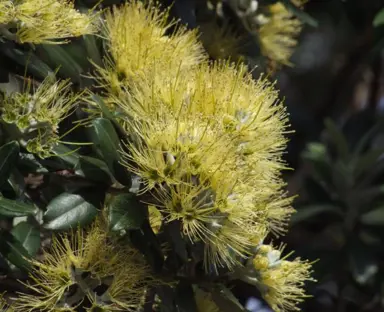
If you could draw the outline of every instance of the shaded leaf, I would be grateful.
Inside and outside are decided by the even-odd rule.
[[[0,188],[4,183],[9,177],[16,163],[18,161],[20,148],[18,143],[14,141],[12,141],[0,147]]]
[[[197,311],[197,306],[195,300],[194,292],[191,284],[184,281],[181,281],[178,285],[176,289],[175,299],[178,312],[193,312]]]
[[[91,223],[96,216],[99,207],[101,207],[103,200],[100,195],[105,196],[99,191],[101,190],[80,190],[75,193],[64,193],[53,199],[48,205],[44,216],[47,223],[45,227],[52,230],[66,230],[78,226],[78,225],[83,226]]]
[[[76,151],[69,148],[63,144],[58,144],[53,147],[51,151],[59,158],[65,162],[65,163],[69,164],[71,168],[74,168],[78,162],[79,155]]]
[[[222,286],[218,289],[216,289],[211,292],[212,298],[218,307],[220,311],[225,312],[243,312],[247,311],[245,309],[229,289],[223,286]]]
[[[366,213],[361,216],[361,221],[363,224],[370,225],[375,225],[380,226],[384,225],[384,206],[377,208]]]
[[[378,272],[378,263],[376,258],[372,252],[368,248],[364,248],[364,245],[359,242],[357,242],[350,248],[349,261],[353,276],[356,282],[363,285],[368,283],[373,276]]]
[[[296,7],[291,1],[292,0],[280,0],[286,7],[287,9],[303,22],[308,24],[309,25],[314,27],[318,27],[318,23],[317,20],[316,20],[308,14],[303,11],[299,8]]]
[[[115,196],[112,199],[109,206],[109,215],[110,227],[112,231],[116,231],[138,229],[142,226],[144,220],[146,219],[147,213],[145,206],[141,204],[135,195],[129,193]]]
[[[384,9],[381,9],[375,16],[373,21],[373,25],[376,27],[377,27],[384,24]]]
[[[337,150],[339,157],[340,157],[344,160],[348,160],[349,150],[348,143],[345,137],[338,127],[337,126],[331,119],[327,118],[325,121],[325,125],[330,141],[334,143],[334,145]]]
[[[28,268],[30,265],[28,261],[25,259],[29,257],[28,252],[18,240],[11,234],[7,232],[0,232],[0,251],[1,255],[14,265],[19,268]]]
[[[107,166],[103,161],[96,158],[85,156],[80,156],[76,165],[74,169],[76,174],[86,178],[90,180],[101,182],[105,184],[111,184],[112,180]]]
[[[319,204],[317,205],[311,205],[303,207],[304,208],[297,209],[296,213],[293,214],[291,218],[291,224],[296,224],[303,221],[307,220],[324,213],[328,213],[342,215],[341,212],[340,207],[334,205],[328,204]]]
[[[40,233],[38,229],[32,225],[27,222],[20,222],[11,230],[11,234],[20,242],[23,247],[27,251],[30,256],[35,256],[40,246]]]
[[[130,186],[131,182],[130,177],[125,168],[121,166],[119,162],[120,158],[119,150],[120,146],[120,141],[118,135],[117,135],[113,125],[110,120],[103,118],[98,118],[92,121],[95,133],[94,140],[95,143],[101,152],[104,160],[108,166],[108,167],[116,179],[123,185]]]
[[[99,66],[103,66],[103,64],[99,49],[97,45],[96,36],[92,35],[84,35],[83,38],[83,42],[86,49],[89,57],[93,63]]]
[[[37,208],[36,208],[32,205],[27,204],[17,201],[4,198],[0,198],[0,215],[6,216],[9,217],[16,217],[29,215],[33,215],[37,213]]]
[[[165,227],[165,233],[166,233],[173,248],[172,248],[176,253],[182,260],[182,261],[187,262],[188,260],[187,248],[186,241],[183,239],[182,234],[182,228],[181,221],[179,220],[175,220],[171,222],[168,222],[166,226]]]

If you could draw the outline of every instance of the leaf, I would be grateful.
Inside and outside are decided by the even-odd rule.
[[[19,268],[28,268],[30,265],[26,258],[30,258],[28,252],[22,245],[13,235],[8,232],[0,232],[0,253],[11,263]]]
[[[79,155],[76,151],[69,148],[63,144],[59,144],[53,147],[52,151],[55,155],[66,163],[71,165],[71,168],[74,168],[78,162]]]
[[[361,221],[363,224],[370,225],[380,226],[384,225],[384,206],[377,208],[366,213],[361,216]]]
[[[103,66],[103,64],[98,46],[97,45],[96,36],[92,35],[84,35],[83,38],[84,45],[87,51],[87,53],[90,58],[92,62],[98,66]]]
[[[296,213],[293,214],[291,218],[291,224],[296,224],[324,213],[329,213],[341,215],[341,212],[339,207],[334,205],[328,204],[319,204],[317,205],[312,205],[306,206],[300,209],[297,209]]]
[[[8,199],[7,199],[3,197],[1,198],[0,199],[0,215],[1,215],[9,217],[16,217],[29,215],[33,215],[37,213],[37,208],[34,207],[34,206],[17,201]]]
[[[343,159],[345,162],[348,158],[349,154],[349,149],[347,141],[345,137],[341,131],[340,131],[336,125],[331,119],[327,118],[325,121],[325,126],[327,130],[327,134],[329,135],[329,139],[333,142],[335,147],[337,150],[339,157]]]
[[[113,197],[109,206],[109,215],[110,227],[112,231],[116,231],[138,229],[142,226],[143,222],[147,216],[147,212],[145,208],[139,201],[135,195],[129,193],[127,194],[123,194]]]
[[[168,222],[166,226],[165,227],[165,232],[169,238],[169,240],[172,246],[172,248],[176,253],[185,263],[188,261],[187,246],[185,241],[182,236],[182,232],[181,228],[182,226],[180,220],[175,220],[171,222]]]
[[[355,242],[349,250],[349,263],[351,268],[352,274],[356,282],[362,285],[367,284],[371,279],[377,273],[379,269],[377,260],[373,252],[369,249],[364,247],[364,245],[360,242]]]
[[[91,180],[103,183],[108,185],[112,183],[111,176],[107,166],[103,161],[92,157],[84,156],[80,156],[76,165],[74,169],[76,174],[88,179]]]
[[[55,198],[48,204],[47,209],[44,215],[45,220],[49,223],[45,224],[45,228],[53,230],[66,230],[78,226],[83,226],[91,223],[96,216],[98,208],[100,208],[103,201],[101,194],[104,198],[104,194],[97,190],[91,189],[93,190],[80,190],[74,193],[64,193]]]
[[[318,22],[308,14],[303,11],[299,8],[294,5],[291,1],[292,0],[280,0],[285,6],[288,10],[296,16],[303,22],[307,23],[309,25],[314,27],[318,27]]]
[[[376,27],[377,27],[384,24],[384,9],[381,9],[375,16],[373,21],[373,25]]]
[[[58,73],[63,76],[69,78],[75,82],[80,82],[80,74],[82,73],[82,69],[79,65],[63,47],[59,45],[43,44],[37,47],[42,50],[46,57],[50,62],[51,66],[55,67],[55,68],[59,67]]]
[[[18,143],[14,141],[12,141],[0,147],[0,188],[9,177],[13,168],[18,160],[19,156],[19,153],[20,149]]]
[[[120,165],[120,153],[119,155],[120,142],[119,138],[110,120],[103,118],[96,118],[92,123],[94,127],[95,132],[94,141],[97,146],[103,155],[103,159],[114,176],[120,183],[126,186],[130,187],[131,183],[130,177],[126,171],[125,168]]]
[[[220,289],[216,289],[211,292],[212,298],[213,300],[216,304],[221,312],[243,312],[247,311],[245,309],[240,303],[230,290],[223,286],[221,286]]]
[[[178,285],[175,291],[176,292],[175,297],[176,305],[178,310],[176,311],[181,312],[194,312],[198,310],[197,307],[195,300],[194,292],[191,284],[185,281],[181,281]]]
[[[27,222],[21,222],[16,225],[11,231],[12,235],[20,242],[25,250],[27,250],[28,254],[32,257],[34,257],[40,247],[40,233],[38,229],[32,225]]]
[[[371,167],[375,166],[380,157],[384,155],[384,148],[379,149],[371,150],[357,158],[355,166],[355,173],[356,177],[358,177]]]
[[[31,52],[27,53],[23,51],[16,48],[9,47],[5,44],[2,48],[2,52],[7,56],[20,65],[27,68],[29,72],[40,79],[44,79],[48,76],[52,76],[55,74],[50,67],[45,63],[40,60],[36,55]]]

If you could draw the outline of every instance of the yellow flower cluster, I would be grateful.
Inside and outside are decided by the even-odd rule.
[[[258,32],[260,40],[262,54],[274,62],[286,65],[290,65],[289,60],[297,43],[297,37],[301,31],[302,27],[302,23],[281,3],[276,3],[266,7],[266,16],[259,16],[259,20],[262,22]],[[300,5],[304,1],[299,1]]]
[[[278,234],[284,232],[284,227],[292,210],[290,206],[291,199],[285,197],[279,172],[285,167],[280,158],[286,142],[284,135],[287,125],[287,116],[273,85],[263,78],[254,81],[245,66],[226,63],[210,64],[206,62],[193,33],[176,31],[167,36],[168,26],[152,6],[145,6],[135,1],[112,11],[106,21],[112,61],[128,77],[125,82],[119,84],[119,94],[109,93],[108,98],[125,117],[121,117],[122,125],[132,138],[122,152],[124,157],[123,164],[140,177],[145,186],[143,190],[151,193],[158,201],[154,204],[163,214],[163,223],[181,219],[184,234],[193,243],[204,242],[206,246],[206,268],[232,267],[248,254],[248,249],[255,241],[260,242],[268,230]]]
[[[74,308],[84,308],[88,311],[128,311],[135,310],[140,304],[149,282],[153,285],[154,281],[149,272],[151,270],[145,264],[142,257],[133,249],[116,245],[113,239],[107,236],[105,229],[100,221],[95,223],[86,235],[80,228],[71,237],[64,235],[53,238],[51,250],[46,250],[42,261],[32,260],[33,270],[32,277],[32,284],[24,284],[32,293],[20,294],[14,304],[15,311],[25,312],[40,311],[74,311]]]
[[[14,38],[21,43],[29,42],[38,44],[43,43],[50,43],[57,44],[66,42],[66,38],[94,33],[96,31],[95,16],[91,14],[82,14],[75,9],[73,2],[62,0],[24,0],[18,1],[0,0],[0,26],[3,34],[7,33],[9,38],[12,34],[7,28],[18,28]]]
[[[1,118],[6,123],[15,125],[20,133],[19,138],[20,142],[29,152],[38,154],[42,158],[51,156],[51,150],[60,140],[58,133],[59,123],[74,111],[75,106],[81,94],[73,94],[71,90],[71,83],[67,80],[56,81],[54,77],[49,76],[32,92],[31,82],[29,80],[26,90],[22,93],[17,92],[6,95],[3,101],[1,109],[2,113]]]
[[[299,310],[296,305],[304,300],[304,298],[309,297],[305,294],[304,287],[305,281],[315,281],[310,277],[311,273],[311,264],[307,261],[303,261],[299,258],[289,261],[285,259],[289,254],[285,257],[281,258],[284,247],[276,249],[269,245],[260,245],[257,250],[256,254],[253,259],[249,262],[248,266],[250,270],[243,278],[246,282],[256,285],[260,290],[262,295],[274,311],[278,312]]]

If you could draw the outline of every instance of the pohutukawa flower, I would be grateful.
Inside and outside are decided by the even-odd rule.
[[[76,10],[73,2],[64,0],[23,0],[18,2],[15,8],[15,15],[18,26],[16,35],[18,40],[22,43],[26,42],[39,44],[40,43],[58,44],[67,42],[66,38],[95,33],[97,28],[95,22],[95,15],[91,14],[83,14]]]
[[[0,0],[0,24],[6,24],[10,22],[14,19],[15,15],[15,9],[13,3],[13,1],[7,0]],[[0,27],[3,27],[3,25],[0,25]]]
[[[166,77],[174,76],[179,72],[180,68],[189,68],[199,63],[206,58],[203,52],[203,48],[197,39],[197,32],[188,31],[174,22],[168,22],[168,11],[161,12],[158,5],[151,1],[147,4],[134,0],[119,7],[115,7],[106,13],[105,26],[109,48],[110,58],[107,62],[109,69],[99,68],[98,79],[104,86],[112,77],[110,70],[115,72],[128,82],[138,76],[153,75],[157,75],[160,79]]]
[[[260,39],[261,46],[261,50],[264,56],[268,58],[274,62],[286,65],[290,65],[289,60],[297,43],[297,38],[302,28],[302,23],[281,3],[276,3],[265,7],[265,15],[261,14],[257,16],[257,20],[261,25],[258,32],[258,35]],[[301,6],[304,1],[299,0],[295,2]]]
[[[274,311],[278,312],[289,311],[299,311],[297,305],[309,296],[305,294],[304,286],[307,281],[315,281],[310,276],[312,272],[311,268],[312,264],[299,258],[289,261],[286,259],[290,254],[282,258],[281,255],[284,249],[284,245],[277,249],[273,248],[272,245],[259,245],[255,256],[247,262],[247,274],[243,276],[243,280],[258,287],[262,295]]]
[[[44,257],[43,261],[31,260],[33,268],[31,276],[33,282],[24,285],[30,289],[31,293],[19,295],[14,304],[16,311],[72,311],[76,306],[91,310],[96,307],[101,307],[96,311],[130,311],[136,309],[141,302],[145,290],[149,283],[153,283],[154,279],[150,276],[150,268],[146,266],[138,252],[128,247],[119,246],[112,238],[108,238],[106,231],[100,222],[96,222],[87,234],[82,230],[78,229],[72,236],[66,235],[54,237],[51,249],[44,252]]]
[[[23,146],[25,146],[29,152],[38,154],[42,158],[51,156],[51,149],[61,141],[58,133],[59,123],[73,112],[81,94],[74,94],[71,90],[71,83],[67,80],[56,81],[54,77],[48,77],[34,90],[29,81],[25,91],[21,93],[14,93],[5,96],[3,103],[1,119],[7,123],[16,125],[20,133],[19,140]]]

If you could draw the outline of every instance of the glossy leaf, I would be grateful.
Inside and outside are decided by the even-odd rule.
[[[119,150],[120,148],[120,141],[118,135],[117,135],[113,125],[110,120],[103,118],[94,119],[92,123],[94,127],[95,134],[93,139],[98,148],[101,152],[103,159],[114,176],[119,182],[126,186],[130,186],[131,180],[128,174],[124,168],[119,164],[120,158]]]
[[[28,252],[23,246],[11,233],[7,232],[0,232],[0,251],[1,255],[5,258],[11,263],[17,267],[22,268],[28,268],[30,265],[26,258],[30,257]]]
[[[113,197],[110,203],[109,208],[109,215],[110,227],[112,231],[116,231],[138,229],[140,228],[147,215],[147,213],[144,205],[142,205],[134,194],[123,194]]]
[[[48,205],[44,216],[46,221],[45,228],[53,230],[66,230],[78,226],[78,225],[83,226],[91,223],[96,216],[99,207],[100,209],[102,202],[99,190],[81,190],[75,193],[64,193],[53,199]]]
[[[76,165],[74,169],[76,174],[81,176],[87,179],[99,182],[106,184],[111,184],[111,177],[107,165],[103,161],[96,158],[85,156],[80,156]]]
[[[27,251],[30,256],[35,256],[40,246],[40,233],[38,229],[32,225],[27,222],[19,222],[11,231],[12,235],[20,242],[23,247]]]
[[[226,312],[243,312],[247,311],[245,309],[240,303],[230,290],[223,286],[218,289],[213,290],[211,294],[212,294],[212,298],[214,302],[215,302],[219,309],[219,311]]]
[[[26,204],[15,200],[11,200],[6,198],[0,198],[0,215],[6,216],[9,217],[17,217],[22,216],[33,215],[37,213],[37,208],[36,208],[32,205]]]
[[[9,177],[13,168],[18,160],[19,151],[20,151],[19,145],[16,141],[12,141],[0,147],[0,188]]]

